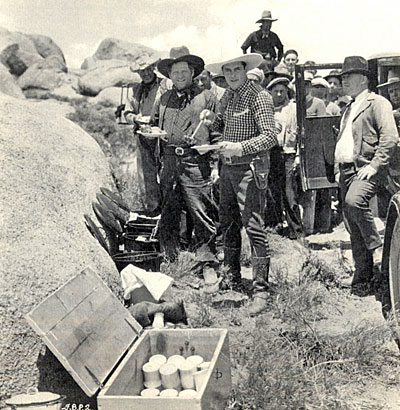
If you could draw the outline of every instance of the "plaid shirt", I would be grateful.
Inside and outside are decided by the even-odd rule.
[[[268,92],[247,80],[244,84],[235,91],[230,89],[226,90],[221,100],[221,109],[212,127],[213,130],[218,131],[222,133],[222,140],[232,142],[241,142],[243,150],[243,155],[254,154],[258,152],[269,150],[274,146],[277,145],[277,141],[274,116],[274,108],[272,98]]]

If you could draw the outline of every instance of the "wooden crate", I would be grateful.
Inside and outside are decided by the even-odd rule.
[[[227,329],[183,329],[143,330],[129,312],[117,299],[93,270],[87,268],[47,298],[27,315],[26,319],[89,397],[97,394],[98,407],[102,410],[214,410],[223,410],[231,389],[230,359],[228,333]],[[183,347],[183,355],[198,354],[211,363],[207,373],[207,378],[196,398],[144,398],[138,395],[143,388],[142,367],[154,353],[167,355],[180,354]]]

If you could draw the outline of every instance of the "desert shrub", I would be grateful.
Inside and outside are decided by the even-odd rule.
[[[118,189],[128,204],[133,209],[138,209],[143,207],[137,179],[137,175],[135,158],[136,144],[131,127],[117,124],[114,114],[115,107],[108,103],[103,103],[94,105],[84,100],[75,100],[71,102],[76,112],[69,114],[69,118],[80,126],[94,138],[101,148],[108,160],[112,174]]]

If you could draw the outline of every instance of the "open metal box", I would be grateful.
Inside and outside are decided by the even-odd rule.
[[[98,395],[97,400],[99,409],[106,410],[143,410],[222,410],[230,394],[231,388],[231,376],[228,331],[224,329],[196,329],[144,330],[94,271],[88,268],[70,280],[32,310],[26,317],[27,321],[88,396]],[[207,375],[207,379],[195,398],[144,398],[139,395],[143,385],[142,367],[153,354],[171,355],[184,353],[191,354],[192,350],[206,360],[211,362]]]

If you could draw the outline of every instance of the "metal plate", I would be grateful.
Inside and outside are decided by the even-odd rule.
[[[142,327],[138,323],[118,300],[108,287],[92,269],[86,268],[43,301],[26,316],[27,321],[88,396],[93,396],[102,386],[104,382],[142,331]]]

